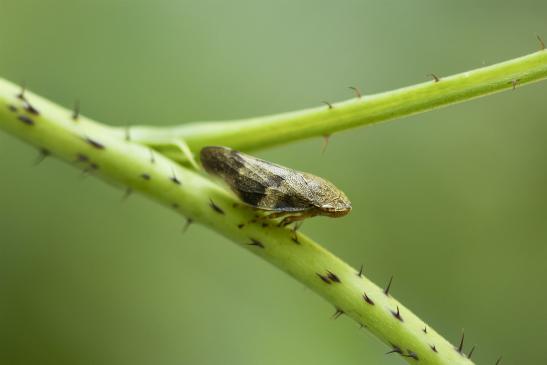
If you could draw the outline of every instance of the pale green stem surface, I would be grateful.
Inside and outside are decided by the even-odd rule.
[[[315,108],[288,113],[233,121],[188,123],[180,126],[168,127],[153,127],[139,126],[131,127],[132,140],[151,146],[174,159],[185,160],[173,143],[173,139],[180,139],[185,141],[192,151],[198,151],[206,145],[222,145],[245,151],[268,147],[306,138],[331,135],[339,131],[389,120],[414,114],[502,91],[520,87],[526,84],[539,81],[547,77],[547,50],[542,50],[531,54],[504,62],[447,77],[440,77],[439,82],[433,80],[412,86],[378,94],[353,98],[347,101],[332,104],[332,109],[325,105]],[[118,135],[123,134],[122,130],[117,130]]]
[[[186,168],[147,147],[112,134],[109,128],[84,117],[73,120],[70,111],[27,91],[24,96],[40,114],[36,115],[29,111],[25,102],[17,97],[20,90],[17,86],[0,79],[0,128],[30,144],[94,175],[125,188],[141,192],[183,215],[213,229],[286,272],[313,290],[357,322],[367,328],[391,349],[396,345],[408,362],[426,365],[468,365],[473,363],[459,352],[447,341],[404,306],[350,266],[301,233],[295,236],[291,229],[278,227],[272,224],[264,227],[259,223],[250,223],[256,212],[244,207],[228,192],[197,172]],[[319,275],[328,278],[331,272],[341,282],[334,281],[333,276],[325,282]],[[374,304],[365,301],[365,293]],[[221,209],[222,213],[213,208],[212,204]],[[402,321],[395,317],[398,310]]]

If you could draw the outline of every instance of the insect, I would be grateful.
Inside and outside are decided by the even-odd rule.
[[[262,210],[271,211],[265,218],[283,218],[279,225],[284,226],[296,221],[319,215],[334,217],[346,216],[351,210],[351,204],[345,194],[328,181],[314,175],[278,165],[240,152],[226,147],[210,146],[202,149],[200,155],[201,162],[205,170],[209,173],[219,177],[227,183],[230,188],[242,201],[251,206]]]

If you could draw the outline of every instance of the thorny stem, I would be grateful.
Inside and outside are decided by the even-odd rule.
[[[543,50],[504,62],[447,77],[439,77],[432,75],[431,81],[391,91],[373,95],[361,95],[357,92],[355,98],[342,102],[329,104],[315,108],[288,113],[226,122],[198,122],[172,127],[152,127],[140,126],[132,127],[131,132],[133,140],[148,145],[177,160],[185,159],[171,142],[174,138],[184,140],[192,151],[198,151],[206,145],[222,145],[241,150],[252,150],[312,137],[325,137],[342,130],[376,123],[414,114],[498,92],[517,88],[523,85],[539,81],[547,77],[547,50]]]
[[[428,365],[469,365],[474,363],[463,353],[463,343],[456,348],[383,289],[379,288],[362,274],[301,233],[296,233],[289,229],[254,221],[255,212],[241,205],[233,195],[197,172],[184,167],[173,160],[181,160],[180,146],[172,145],[176,137],[194,153],[205,145],[219,144],[241,149],[258,148],[314,136],[329,135],[340,130],[412,114],[547,78],[547,52],[541,51],[521,58],[431,82],[372,96],[367,96],[321,108],[274,116],[232,122],[192,124],[183,127],[162,129],[142,127],[131,129],[131,138],[127,138],[126,131],[103,125],[61,107],[28,91],[22,95],[19,87],[0,79],[0,128],[39,148],[43,153],[57,156],[73,165],[130,191],[139,191],[194,221],[206,225],[283,270],[326,299],[336,308],[336,316],[345,314],[369,330],[390,347],[390,352],[399,354],[410,363]],[[149,145],[163,153],[153,153]]]
[[[194,221],[208,226],[286,272],[332,303],[339,315],[343,313],[365,326],[380,339],[411,363],[430,365],[468,365],[472,363],[454,347],[394,298],[347,264],[304,235],[287,228],[281,228],[271,223],[265,226],[260,222],[253,222],[256,212],[242,206],[231,194],[199,173],[182,166],[159,153],[152,155],[149,147],[114,136],[104,126],[80,115],[74,120],[71,112],[27,91],[24,100],[18,98],[19,87],[0,79],[0,128],[40,149],[94,175],[125,188],[141,192]]]

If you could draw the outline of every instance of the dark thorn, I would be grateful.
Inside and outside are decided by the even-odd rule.
[[[35,124],[34,120],[29,117],[25,115],[19,115],[18,118],[20,121],[26,124],[31,126]]]
[[[336,308],[336,312],[333,314],[331,318],[334,319],[338,319],[343,313],[344,315],[344,311],[338,308]]]
[[[256,246],[261,248],[265,248],[265,247],[261,241],[260,243],[260,241],[253,238],[251,238],[251,243],[250,243],[247,245]]]
[[[21,90],[19,94],[17,94],[17,98],[21,100],[26,100],[25,98],[26,84],[24,81],[21,85]]]
[[[472,356],[476,347],[475,345],[474,345],[469,352],[467,356],[469,358],[467,359],[471,359]]]
[[[331,284],[330,280],[326,277],[318,273],[315,274],[324,282],[328,284]]]
[[[219,206],[214,203],[212,199],[210,199],[210,207],[216,212],[220,214],[225,214],[225,213]]]
[[[171,168],[172,172],[172,176],[170,178],[171,181],[177,185],[181,185],[181,182],[177,177],[174,170],[172,169]]]
[[[8,105],[8,109],[12,112],[17,112],[17,107],[13,105],[9,104],[11,105]]]
[[[125,139],[126,141],[130,141],[131,139],[130,131],[130,127],[129,126],[125,128]]]
[[[89,157],[87,155],[80,153],[78,153],[76,157],[76,162],[85,162],[89,161]]]
[[[495,365],[499,365],[502,359],[502,357],[499,357],[496,362]]]
[[[328,275],[327,273],[328,280],[329,279],[334,282],[339,283],[341,283],[341,281],[338,276],[330,271],[327,271]]]
[[[90,163],[90,166],[91,170],[95,170],[99,169],[99,167],[97,163]]]
[[[175,203],[172,203],[171,206],[172,208],[177,209],[179,208],[179,204]]]
[[[436,83],[440,81],[440,78],[436,75],[432,73],[431,73],[427,75],[430,76],[434,79],[435,84]]]
[[[364,266],[365,265],[361,264],[359,271],[357,274],[358,277],[362,277],[363,275],[364,270]]]
[[[435,345],[431,345],[430,347],[433,352],[438,353],[438,350],[437,350]]]
[[[414,352],[410,350],[407,350],[408,355],[403,355],[404,357],[408,357],[413,359],[415,360],[419,360],[419,359],[418,355]]]
[[[545,50],[546,47],[544,42],[542,38],[538,35],[536,35],[537,38],[540,44],[540,50]]]
[[[238,224],[237,228],[238,227],[240,229],[241,229],[246,225],[244,223]]]
[[[515,79],[511,81],[508,83],[512,85],[512,89],[513,91],[515,90],[517,85],[520,81],[520,79]]]
[[[391,350],[387,352],[386,351],[386,355],[388,354],[397,353],[402,355],[403,353],[400,347],[397,346],[392,344],[392,350]]]
[[[321,150],[321,154],[324,154],[326,150],[330,140],[330,135],[324,135],[323,138],[323,144]]]
[[[368,304],[373,305],[375,304],[373,300],[369,297],[368,296],[365,291],[364,295],[363,293],[363,298]]]
[[[149,149],[150,153],[150,161],[153,165],[155,162],[155,157],[152,149]]]
[[[360,92],[359,88],[358,88],[354,86],[350,86],[349,89],[353,90],[355,93],[357,98],[361,98],[362,96],[361,92]]]
[[[31,105],[27,100],[24,100],[24,107],[26,111],[34,115],[38,115],[40,114],[38,110]]]
[[[391,312],[395,318],[396,318],[400,321],[402,322],[404,321],[400,313],[399,307],[397,305],[397,311],[395,312],[396,311],[391,311]]]
[[[191,218],[186,218],[186,222],[183,228],[183,233],[185,233],[189,227],[193,222],[193,219]]]
[[[425,325],[422,331],[426,334],[429,332],[427,332],[427,328]]]
[[[269,226],[269,224],[264,222],[263,224],[262,222],[262,227],[264,228]]]
[[[39,151],[39,155],[36,160],[35,163],[35,165],[37,165],[41,163],[45,158],[51,155],[50,151],[44,148],[41,148]]]
[[[73,120],[76,121],[79,119],[80,111],[80,103],[78,99],[76,99],[74,105],[74,107],[72,117]]]
[[[328,106],[328,109],[333,109],[333,105],[327,101],[322,101],[322,103]]]
[[[459,346],[458,347],[457,349],[456,347],[457,353],[458,351],[461,355],[462,354],[463,348],[464,343],[465,335],[464,331],[462,331],[462,335]]]
[[[128,200],[126,199],[132,194],[133,190],[131,187],[127,187],[123,196],[122,197],[122,201]]]
[[[151,179],[151,176],[150,175],[146,173],[143,173],[139,176],[145,180],[147,180],[147,181]]]
[[[391,276],[391,277],[387,286],[384,291],[384,292],[386,296],[389,296],[389,293],[390,289],[394,276]]]
[[[105,148],[105,146],[99,142],[92,139],[88,137],[86,137],[85,141],[93,147],[97,149],[101,149],[101,150]]]

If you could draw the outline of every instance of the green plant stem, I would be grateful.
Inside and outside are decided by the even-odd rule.
[[[27,91],[24,100],[18,97],[19,87],[0,79],[0,128],[49,154],[53,155],[91,174],[123,187],[142,193],[196,222],[211,228],[286,272],[323,297],[335,307],[368,329],[391,348],[400,349],[400,355],[410,363],[429,365],[468,365],[473,363],[459,352],[447,341],[399,302],[347,264],[301,233],[296,234],[288,228],[281,228],[271,223],[266,227],[259,223],[250,223],[257,212],[243,206],[228,192],[197,172],[183,167],[161,154],[152,152],[150,148],[112,134],[109,128],[82,116],[74,120],[70,111]]]
[[[193,151],[198,151],[206,145],[222,145],[241,150],[251,150],[285,143],[306,138],[331,135],[338,131],[407,116],[494,93],[515,88],[545,79],[547,75],[547,50],[542,50],[532,54],[500,63],[447,77],[441,77],[438,82],[434,80],[396,90],[373,95],[365,95],[346,101],[332,104],[332,109],[325,105],[315,108],[290,113],[224,122],[200,122],[171,127],[156,127],[136,126],[131,128],[132,140],[151,146],[174,159],[183,160],[184,158],[172,143],[173,139],[184,140]],[[124,131],[116,130],[119,135]]]

